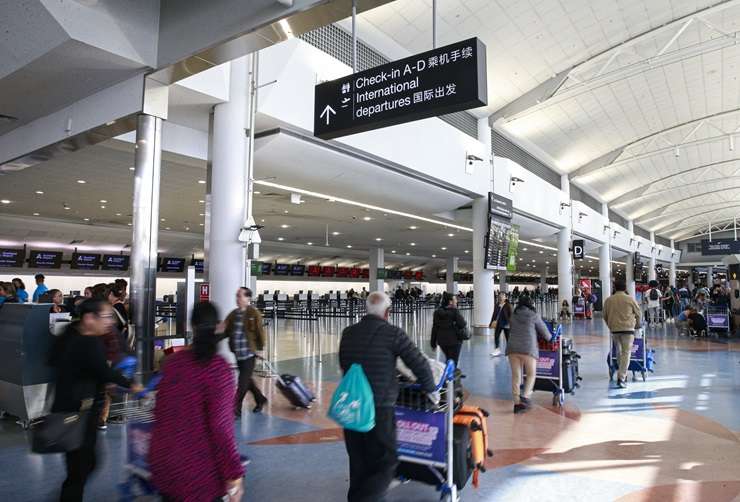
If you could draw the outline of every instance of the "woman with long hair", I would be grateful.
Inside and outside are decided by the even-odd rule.
[[[207,301],[194,306],[191,320],[194,336],[191,348],[168,356],[164,363],[154,412],[155,418],[149,452],[149,459],[153,482],[165,501],[194,502],[219,500],[226,495],[232,501],[242,500],[244,471],[237,448],[234,429],[233,401],[236,389],[232,372],[226,361],[216,353],[220,336],[216,333],[219,317],[216,307]]]
[[[534,387],[537,361],[539,357],[538,342],[536,338],[540,337],[548,341],[552,338],[547,327],[534,308],[531,298],[527,295],[521,295],[517,305],[511,316],[510,323],[510,334],[506,349],[506,353],[510,362],[512,378],[512,391],[514,403],[514,413],[520,413],[530,408],[530,400]],[[520,388],[523,373],[525,375],[523,392]]]

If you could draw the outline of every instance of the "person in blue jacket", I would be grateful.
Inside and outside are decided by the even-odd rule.
[[[37,287],[33,293],[32,300],[34,303],[38,303],[40,298],[48,291],[48,287],[44,283],[45,279],[44,275],[39,273],[35,275],[35,280]]]
[[[24,303],[28,302],[28,294],[25,288],[25,284],[23,282],[20,278],[13,278],[12,283],[16,290],[15,294],[17,299],[19,303]]]

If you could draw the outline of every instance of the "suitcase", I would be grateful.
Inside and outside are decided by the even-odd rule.
[[[579,375],[578,361],[580,357],[577,353],[571,352],[568,354],[563,356],[563,379],[562,386],[565,393],[574,393],[575,389],[580,386],[581,377]]]
[[[463,489],[473,473],[474,469],[469,428],[462,425],[453,425],[453,481],[459,490]],[[408,462],[400,461],[396,471],[397,477],[429,484],[438,487],[446,481],[446,470]]]
[[[278,376],[276,384],[283,396],[294,406],[298,408],[310,409],[312,404],[315,400],[315,396],[303,383],[299,377],[288,374],[283,374]]]
[[[466,426],[469,430],[471,445],[471,455],[474,468],[473,475],[473,486],[478,488],[479,482],[479,472],[485,472],[485,461],[487,457],[493,456],[493,452],[489,449],[486,417],[490,414],[481,408],[470,406],[461,406],[454,418],[454,424],[459,425]]]

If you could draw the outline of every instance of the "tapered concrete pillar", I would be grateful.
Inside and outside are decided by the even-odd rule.
[[[650,232],[650,237],[651,245],[649,262],[648,281],[656,280],[656,259],[654,250],[655,244],[654,232]]]
[[[634,254],[631,250],[626,259],[625,272],[625,276],[628,294],[634,298],[636,294],[635,278],[634,273]],[[634,223],[630,220],[628,223],[628,228],[630,239],[634,239]]]
[[[674,256],[675,252],[675,242],[672,238],[670,242],[671,244],[671,261],[669,265],[669,285],[673,286],[677,286],[676,281],[676,265]]]
[[[368,292],[384,292],[385,286],[385,279],[378,279],[378,269],[384,268],[384,248],[371,248],[369,254],[369,285]]]
[[[508,293],[507,276],[507,271],[503,270],[499,272],[499,291],[501,292]]]
[[[485,269],[485,248],[484,243],[486,234],[488,230],[488,200],[484,198],[476,198],[473,203],[473,259],[474,281],[474,301],[473,324],[478,334],[487,334],[494,305],[494,271]]]
[[[546,293],[548,289],[547,278],[549,271],[549,267],[545,266],[544,266],[541,271],[540,282],[540,292],[544,294],[545,293]]]
[[[455,273],[458,271],[458,257],[451,256],[447,258],[446,287],[446,291],[457,295],[459,288],[458,282],[454,278]]]
[[[606,243],[602,244],[599,249],[599,277],[602,284],[602,301],[605,301],[611,294],[612,286],[611,271],[611,229],[607,229]],[[602,204],[602,216],[609,222],[609,214],[607,204]]]
[[[560,305],[565,299],[570,305],[572,302],[573,291],[572,274],[572,262],[570,253],[571,237],[571,229],[570,218],[565,227],[561,228],[558,234],[558,299]],[[570,184],[567,174],[561,175],[561,188],[570,203]]]

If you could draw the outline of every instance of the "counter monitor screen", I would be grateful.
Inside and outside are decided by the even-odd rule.
[[[25,251],[22,249],[0,249],[0,267],[10,267],[19,268],[23,266],[23,262],[25,258]]]
[[[424,279],[424,275],[423,271],[416,271],[415,274],[415,280],[419,281],[423,281]]]
[[[344,278],[349,277],[350,273],[350,268],[348,267],[337,267],[336,270],[336,277],[340,278]]]
[[[203,273],[204,271],[204,259],[194,259],[192,260],[191,261],[191,266],[195,266],[195,272],[198,273]]]
[[[71,269],[86,270],[97,270],[100,265],[101,255],[92,253],[74,253],[70,265]]]
[[[305,266],[303,265],[293,265],[291,268],[291,275],[294,276],[303,276],[305,272]]]
[[[185,265],[185,259],[181,258],[162,258],[160,262],[160,266],[159,268],[161,272],[165,272],[180,273],[184,271]]]
[[[102,270],[123,271],[127,271],[129,268],[130,257],[127,255],[109,255],[105,254],[102,259]]]
[[[361,272],[361,277],[367,279],[369,278],[369,269],[362,269]]]
[[[286,276],[290,274],[290,265],[286,264],[276,264],[275,267],[274,274],[277,275]]]
[[[361,273],[361,269],[357,268],[352,268],[350,271],[350,276],[353,278],[360,278]]]
[[[335,267],[331,266],[323,266],[321,270],[321,276],[324,277],[334,277],[336,271]]]
[[[46,251],[31,250],[29,258],[29,266],[32,268],[43,268],[56,269],[61,268],[62,252]]]
[[[272,265],[271,263],[263,262],[262,265],[262,275],[271,275]]]
[[[308,266],[308,276],[311,277],[319,277],[321,274],[321,267],[317,265],[311,265],[313,266]]]

